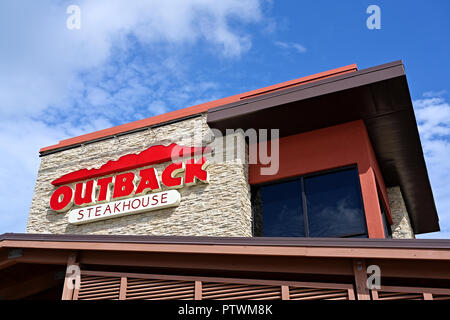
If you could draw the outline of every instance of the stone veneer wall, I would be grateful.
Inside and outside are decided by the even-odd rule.
[[[192,136],[195,132],[204,136],[209,130],[205,114],[197,117],[126,135],[47,155],[42,157],[27,225],[27,232],[34,233],[106,234],[210,236],[252,236],[252,229],[250,195],[250,187],[248,183],[248,160],[211,163],[208,169],[210,180],[209,185],[199,182],[193,186],[186,186],[178,190],[181,195],[181,204],[176,207],[77,225],[68,225],[68,213],[57,213],[50,209],[49,204],[50,197],[55,188],[50,182],[66,173],[79,169],[98,167],[110,160],[116,160],[123,155],[140,152],[153,145],[176,143],[187,146],[193,146]],[[246,148],[245,139],[238,134],[236,138],[239,148]],[[159,174],[168,163],[155,165]],[[137,174],[142,167],[132,171]],[[230,145],[223,147],[230,149]],[[74,188],[75,183],[69,185]]]
[[[393,224],[391,226],[392,234],[392,238],[405,239],[410,239],[415,238],[415,235],[411,225],[409,217],[402,195],[401,190],[399,186],[394,186],[396,187],[387,188],[387,192],[392,216]]]

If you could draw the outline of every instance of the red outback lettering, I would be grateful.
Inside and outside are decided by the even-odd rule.
[[[50,200],[50,205],[52,209],[58,212],[62,212],[66,211],[71,207],[73,199],[73,191],[70,187],[66,186],[62,186],[58,188],[53,192],[53,193]]]
[[[135,178],[137,178],[133,172],[120,173],[112,177],[105,177],[75,184],[75,193],[72,188],[66,185],[58,187],[53,193],[50,200],[50,206],[52,210],[59,212],[64,212],[69,210],[75,202],[75,206],[83,206],[115,200],[136,195],[140,195],[150,192],[156,192],[161,190],[161,185],[155,168],[146,168],[139,171],[139,179],[136,184]],[[209,176],[206,168],[208,163],[206,159],[203,157],[196,161],[192,159],[185,162],[179,162],[168,165],[163,171],[161,175],[161,182],[167,189],[180,188],[184,185],[194,185],[198,180],[208,184]],[[164,202],[165,198],[159,199],[152,197],[152,203]],[[114,212],[121,211],[119,207],[114,206]],[[87,211],[89,218],[91,215],[90,207]],[[84,212],[79,214],[84,216]],[[131,205],[127,202],[126,206]]]

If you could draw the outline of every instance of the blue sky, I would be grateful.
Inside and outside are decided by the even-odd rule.
[[[411,94],[413,99],[430,177],[440,217],[442,232],[420,236],[450,238],[450,188],[446,185],[450,178],[450,88],[445,76],[449,70],[450,1],[423,1],[277,1],[259,0],[219,1],[195,0],[149,1],[90,0],[70,1],[43,0],[39,1],[7,0],[0,3],[0,163],[0,232],[24,232],[39,163],[38,150],[59,140],[280,82],[354,63],[361,69],[400,59],[404,62]],[[381,8],[381,30],[369,30],[366,26],[366,8],[373,3]],[[68,30],[66,7],[77,4],[81,10],[81,30]]]

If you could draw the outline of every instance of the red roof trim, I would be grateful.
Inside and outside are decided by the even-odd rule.
[[[346,73],[357,71],[356,63],[343,67],[288,81],[262,88],[239,94],[193,106],[177,110],[167,113],[144,119],[128,123],[76,137],[68,139],[61,140],[58,144],[41,148],[39,153],[44,153],[53,150],[58,149],[99,139],[138,129],[182,118],[205,112],[212,108],[238,101],[244,99],[294,86],[296,86]]]

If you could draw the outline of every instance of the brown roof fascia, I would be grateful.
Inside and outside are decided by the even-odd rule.
[[[311,258],[349,258],[396,259],[444,261],[450,261],[450,249],[442,247],[434,248],[404,248],[391,246],[377,247],[368,243],[364,246],[362,241],[346,247],[343,243],[333,246],[330,238],[327,243],[306,244],[306,242],[285,244],[278,243],[270,244],[257,244],[241,242],[223,243],[216,241],[207,241],[196,243],[182,242],[171,239],[175,241],[162,242],[147,240],[147,242],[99,241],[59,241],[5,240],[0,241],[0,249],[14,249],[21,248],[25,250],[37,250],[44,252],[49,250],[57,252],[64,251],[79,251],[103,253],[109,252],[136,253],[152,253],[224,255],[269,256],[277,257],[285,256]]]
[[[266,94],[263,96],[258,96],[244,100],[222,105],[208,110],[208,122],[213,123],[226,117],[240,116],[245,113],[250,113],[277,105],[281,105],[293,102],[354,88],[396,77],[405,76],[404,66],[401,60],[391,62],[377,66],[339,75],[329,78],[318,80],[312,83],[305,84],[301,86],[289,88]],[[245,108],[237,108],[245,105]]]
[[[259,246],[308,247],[353,248],[420,249],[439,249],[450,250],[450,239],[373,239],[351,238],[300,238],[278,237],[217,237],[195,236],[157,236],[135,235],[88,235],[66,234],[46,234],[24,233],[5,233],[0,236],[0,248],[4,241],[62,242],[93,243],[147,244],[168,244],[187,245],[189,244],[202,245],[250,246],[255,247]]]

